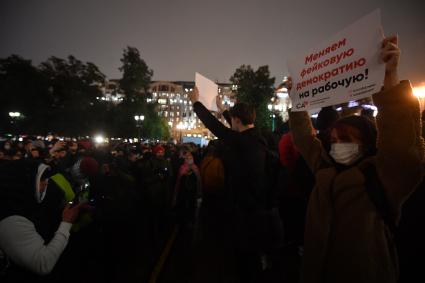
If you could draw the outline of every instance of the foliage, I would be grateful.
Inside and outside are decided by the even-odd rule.
[[[67,60],[55,57],[51,57],[40,65],[40,71],[49,86],[47,95],[51,98],[50,111],[47,113],[46,128],[51,129],[63,134],[72,136],[85,135],[89,135],[96,131],[101,127],[106,126],[101,122],[104,121],[106,107],[105,103],[97,98],[103,96],[100,87],[104,84],[105,76],[93,63],[84,63],[72,56],[68,56]]]
[[[139,51],[133,47],[127,47],[124,51],[121,61],[123,65],[119,70],[124,74],[120,82],[120,87],[125,96],[125,100],[118,106],[116,123],[114,127],[118,136],[137,136],[136,122],[133,117],[136,115],[144,115],[145,119],[141,124],[141,134],[143,138],[160,139],[166,139],[169,135],[168,127],[163,127],[165,120],[158,116],[157,105],[146,102],[146,98],[150,97],[148,90],[154,72],[149,68],[143,59],[141,59]]]
[[[30,60],[26,60],[16,54],[4,59],[0,59],[0,129],[9,132],[15,132],[18,128],[25,132],[30,132],[40,127],[44,124],[45,120],[37,114],[46,112],[51,99],[49,96],[45,95],[47,91],[47,86],[45,81],[36,68],[32,65]],[[12,119],[9,116],[9,112],[17,112],[21,113],[21,117]]]
[[[272,121],[270,117],[271,113],[266,106],[270,103],[270,99],[274,96],[274,86],[275,78],[270,78],[270,74],[268,66],[260,66],[255,72],[250,65],[243,65],[237,69],[230,79],[233,84],[237,85],[237,102],[244,102],[252,105],[255,107],[257,116],[255,125],[260,128],[271,128]]]
[[[120,82],[120,87],[123,91],[127,98],[132,99],[136,98],[140,93],[147,93],[147,91],[153,75],[153,71],[149,69],[147,65],[143,59],[141,59],[140,54],[137,48],[131,47],[128,46],[124,51],[121,61],[123,65],[120,67],[120,71],[124,74]]]

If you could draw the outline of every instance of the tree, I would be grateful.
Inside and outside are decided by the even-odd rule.
[[[121,61],[123,65],[119,68],[123,75],[120,84],[120,89],[124,92],[125,98],[122,103],[118,105],[115,118],[115,124],[114,131],[118,136],[133,137],[137,136],[136,122],[134,120],[134,115],[144,115],[145,119],[142,123],[142,134],[143,138],[162,139],[169,137],[168,126],[162,126],[167,123],[158,115],[157,104],[147,103],[146,98],[151,97],[148,91],[153,72],[141,57],[139,51],[133,47],[127,47],[124,51]]]
[[[26,60],[17,55],[12,55],[8,57],[0,60],[0,128],[4,130],[18,133],[39,133],[44,128],[46,121],[46,114],[49,110],[49,106],[51,103],[51,99],[48,95],[48,86],[46,81],[37,68],[33,66],[31,60]],[[21,117],[13,118],[9,117],[9,112],[19,112]]]
[[[270,102],[270,100],[274,95],[274,86],[275,78],[270,78],[270,74],[268,66],[260,66],[255,72],[250,65],[243,65],[237,69],[230,79],[233,84],[237,85],[236,97],[238,102],[244,102],[252,105],[255,107],[257,116],[255,125],[260,128],[271,128],[272,118],[270,117],[272,113],[268,110],[267,106]]]
[[[92,62],[84,63],[72,56],[68,56],[67,60],[55,57],[50,57],[47,61],[42,63],[39,68],[41,73],[44,77],[48,84],[49,96],[53,102],[50,105],[50,110],[47,114],[46,128],[68,136],[89,135],[98,130],[105,127],[105,123],[106,107],[105,103],[96,98],[103,96],[99,86],[104,85],[105,75]]]
[[[151,79],[153,75],[153,70],[149,69],[147,65],[143,59],[141,59],[140,54],[137,48],[131,47],[128,46],[124,51],[123,57],[121,61],[123,65],[119,69],[123,74],[123,76],[119,83],[120,87],[123,91],[127,98],[134,99],[138,97],[140,93],[147,93]]]

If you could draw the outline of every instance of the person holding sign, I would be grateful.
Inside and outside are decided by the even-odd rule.
[[[382,43],[381,58],[385,65],[385,74],[384,87],[380,92],[373,95],[374,102],[378,109],[377,128],[366,118],[358,116],[350,116],[339,119],[331,129],[331,149],[328,153],[313,133],[310,118],[307,112],[290,112],[290,123],[294,141],[316,178],[316,183],[310,197],[306,219],[305,240],[305,250],[302,277],[302,282],[397,282],[399,274],[397,253],[393,237],[393,230],[400,218],[402,205],[415,189],[422,179],[422,163],[424,159],[424,141],[420,134],[420,113],[418,100],[413,96],[409,81],[399,81],[397,71],[400,53],[396,36],[385,38]]]

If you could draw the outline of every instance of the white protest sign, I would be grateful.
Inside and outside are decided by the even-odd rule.
[[[288,61],[288,69],[293,81],[292,89],[290,95],[292,103],[292,111],[303,111],[338,104],[371,96],[374,93],[379,92],[383,84],[385,72],[385,65],[380,60],[380,50],[383,37],[381,24],[380,11],[376,10],[343,30],[330,39],[302,54]]]
[[[199,93],[199,101],[208,109],[212,111],[216,111],[218,110],[216,104],[216,97],[218,94],[218,85],[212,81],[202,75],[196,72],[195,77],[195,84],[198,89]]]

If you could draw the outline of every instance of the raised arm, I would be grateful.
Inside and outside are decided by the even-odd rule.
[[[193,104],[193,108],[198,117],[203,123],[213,134],[219,138],[226,140],[230,140],[235,139],[238,133],[232,130],[224,125],[215,117],[211,114],[209,110],[205,108],[205,107],[202,103],[198,101],[199,99],[199,93],[196,87],[188,94]]]
[[[378,132],[377,149],[378,147],[377,160],[377,170],[384,188],[391,204],[395,210],[397,217],[399,217],[402,204],[414,190],[422,179],[422,164],[424,157],[424,142],[421,136],[421,127],[419,103],[416,97],[414,96],[409,82],[405,81],[399,82],[397,71],[400,51],[397,45],[397,37],[391,37],[384,40],[382,54],[382,58],[386,64],[386,74],[383,91],[374,95],[373,100],[378,109],[377,124]]]
[[[314,173],[319,169],[323,167],[325,163],[329,163],[330,162],[320,140],[316,137],[314,129],[307,111],[297,112],[289,111],[289,119],[290,127],[292,134],[294,142],[301,154],[312,171]],[[289,77],[287,88],[288,87],[289,92],[292,86],[292,81]]]

